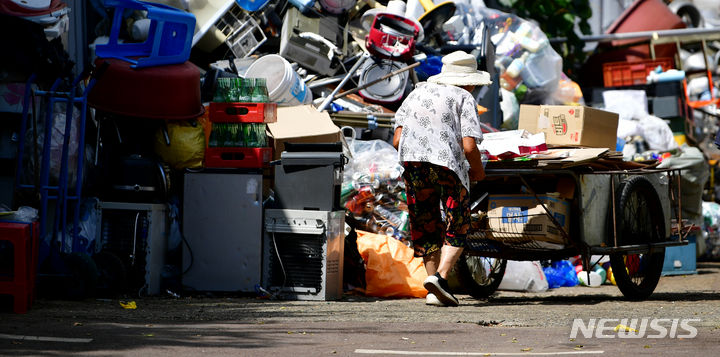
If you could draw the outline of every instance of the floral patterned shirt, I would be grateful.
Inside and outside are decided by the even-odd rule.
[[[398,157],[401,162],[408,162],[415,161],[431,163],[449,168],[456,173],[465,187],[469,190],[469,164],[465,157],[462,142],[462,137],[474,137],[479,142],[482,138],[479,116],[476,102],[470,93],[460,87],[430,83],[422,83],[407,96],[395,115],[395,128],[403,126],[398,148]]]

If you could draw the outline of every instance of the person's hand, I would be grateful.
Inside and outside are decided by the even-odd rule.
[[[469,177],[470,181],[483,181],[486,176],[484,169],[481,165],[479,168],[471,168],[468,173],[469,173]]]

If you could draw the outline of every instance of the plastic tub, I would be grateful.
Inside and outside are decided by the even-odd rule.
[[[312,101],[312,94],[305,84],[305,83],[293,69],[290,63],[281,56],[274,54],[269,54],[258,59],[246,70],[245,77],[252,78],[266,78],[270,101],[276,103],[280,106],[292,106],[304,104],[310,104]]]
[[[182,64],[177,64],[137,69],[131,68],[131,63],[116,59],[96,59],[95,63],[98,68],[105,62],[109,62],[109,67],[97,81],[87,97],[90,106],[104,112],[125,116],[140,118],[171,120],[185,120],[200,117],[204,112],[204,108],[201,102],[200,84],[200,72],[196,66],[189,61]]]

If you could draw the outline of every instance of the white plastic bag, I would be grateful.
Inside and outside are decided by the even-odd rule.
[[[540,263],[536,261],[516,261],[508,260],[504,276],[497,290],[508,290],[534,292],[540,292],[548,290],[548,283]]]
[[[605,110],[619,114],[619,119],[624,119],[629,120],[642,118],[648,115],[647,96],[646,92],[641,90],[609,90],[603,92],[603,100]]]
[[[668,124],[662,119],[652,115],[648,115],[640,120],[639,124],[644,138],[650,150],[667,151],[678,148],[677,142],[675,141],[673,133]]]

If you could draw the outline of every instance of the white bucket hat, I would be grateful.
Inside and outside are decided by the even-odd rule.
[[[477,60],[474,56],[462,51],[457,51],[447,55],[442,58],[443,65],[440,74],[429,77],[427,81],[433,83],[461,86],[482,86],[492,84],[489,73],[477,70]]]

